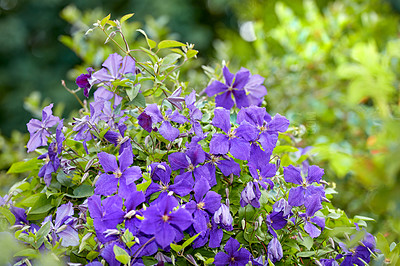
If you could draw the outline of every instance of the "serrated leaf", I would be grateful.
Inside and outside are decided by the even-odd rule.
[[[109,20],[111,16],[111,14],[109,14],[109,15],[102,19],[100,23],[100,24],[103,28],[104,26]]]
[[[170,246],[172,249],[178,253],[179,252],[183,249],[182,245],[178,245],[171,243]]]
[[[13,213],[9,210],[3,207],[0,207],[0,213],[6,218],[10,225],[14,225],[16,220],[16,219]]]
[[[27,161],[13,163],[10,168],[7,172],[7,174],[22,173],[36,169],[37,169],[38,165],[43,161],[41,161],[36,158],[34,158]]]
[[[148,38],[147,34],[141,29],[139,29],[135,30],[139,32],[143,35],[144,35],[145,38],[148,45],[150,49],[152,49],[157,46],[157,43],[154,41]]]
[[[173,47],[180,47],[185,46],[187,45],[178,41],[172,40],[165,40],[161,41],[158,45],[158,49],[161,49]]]
[[[125,265],[129,263],[130,259],[130,257],[128,253],[123,249],[120,247],[116,245],[114,245],[113,249],[115,256],[116,260],[117,260],[123,264]]]
[[[131,14],[127,14],[123,16],[120,20],[120,22],[121,24],[130,18],[135,14],[133,13],[129,13]]]
[[[190,244],[201,234],[199,233],[194,236],[186,240],[182,245],[183,249],[190,245]]]

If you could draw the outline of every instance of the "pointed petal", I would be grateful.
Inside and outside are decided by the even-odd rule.
[[[117,191],[118,183],[118,179],[116,179],[114,175],[106,174],[102,174],[99,178],[97,182],[96,181],[96,186],[94,191],[96,195],[97,194],[107,196],[112,194],[116,192]]]
[[[244,160],[248,160],[248,159],[250,155],[250,146],[249,142],[239,138],[234,138],[230,140],[230,153],[233,154],[231,155],[237,159]]]
[[[233,83],[232,87],[238,89],[243,89],[244,87],[248,82],[250,78],[250,73],[247,69],[243,69],[243,70],[238,71],[235,76],[234,85]]]
[[[284,176],[285,182],[288,182],[300,185],[302,184],[303,180],[301,176],[301,171],[299,167],[295,167],[292,165],[287,166],[289,167],[284,167]]]
[[[159,133],[166,139],[170,141],[174,141],[179,135],[180,131],[176,128],[171,125],[170,122],[166,121],[164,121],[159,129]]]
[[[231,93],[232,92],[228,91],[224,93],[216,96],[215,99],[216,107],[222,107],[229,110],[234,106],[234,101],[232,100]]]
[[[315,238],[319,236],[321,234],[321,230],[319,229],[311,223],[306,221],[304,226],[304,230],[308,233],[311,238]]]
[[[248,96],[247,96],[245,91],[243,90],[234,90],[233,93],[236,103],[237,108],[249,107],[249,101]]]
[[[117,161],[115,156],[107,153],[105,152],[99,152],[98,155],[99,161],[103,168],[105,172],[117,172],[115,171],[119,168],[118,167]]]
[[[315,165],[310,165],[308,169],[308,175],[306,179],[308,184],[310,184],[314,182],[320,183],[321,180],[323,175],[324,175],[324,169],[321,168]]]
[[[210,85],[206,87],[205,92],[206,93],[208,97],[210,97],[216,94],[226,91],[228,88],[229,87],[225,84],[219,81],[213,81]]]
[[[228,134],[231,128],[230,117],[230,111],[226,109],[220,108],[216,108],[214,111],[214,117],[212,121],[213,126],[216,127],[220,128],[222,130],[227,134]]]
[[[224,154],[228,153],[229,149],[229,141],[228,136],[222,134],[216,133],[212,138],[210,142],[210,153],[215,154]]]
[[[304,188],[300,186],[298,187],[294,187],[290,189],[289,194],[288,201],[291,206],[300,206],[304,204]]]
[[[234,78],[235,76],[235,75],[231,73],[227,67],[228,66],[224,66],[223,69],[223,74],[225,81],[228,86],[231,86]]]
[[[175,171],[176,170],[182,169],[186,169],[189,165],[189,163],[186,154],[180,152],[176,152],[169,155],[168,156],[168,160],[171,166],[171,169]]]

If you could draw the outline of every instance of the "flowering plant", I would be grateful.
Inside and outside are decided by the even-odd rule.
[[[290,121],[280,114],[270,115],[263,106],[263,99],[267,92],[261,76],[252,74],[243,68],[234,75],[225,64],[222,68],[223,83],[217,75],[205,88],[198,92],[179,80],[179,68],[198,54],[192,45],[170,40],[155,43],[142,31],[148,46],[132,51],[124,37],[121,24],[132,15],[126,15],[120,20],[110,20],[110,15],[94,24],[107,35],[107,42],[112,41],[124,52],[124,56],[114,53],[105,60],[100,70],[89,69],[75,80],[85,97],[93,96],[93,100],[83,101],[79,114],[69,123],[53,115],[51,104],[43,109],[42,120],[32,119],[28,124],[30,139],[27,146],[29,152],[38,152],[38,158],[16,163],[10,168],[9,173],[31,172],[26,179],[14,185],[0,201],[2,215],[15,231],[15,237],[25,245],[14,257],[17,265],[28,264],[39,257],[41,252],[50,252],[69,264],[110,265],[163,265],[168,262],[177,265],[272,265],[277,264],[362,265],[375,256],[375,238],[364,229],[369,218],[360,216],[350,219],[329,202],[335,191],[324,179],[324,170],[312,164],[306,150],[299,147],[302,129],[288,125]],[[140,52],[148,56],[148,61],[139,62],[133,55]]]

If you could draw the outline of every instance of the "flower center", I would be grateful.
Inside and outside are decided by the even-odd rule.
[[[168,221],[170,217],[167,215],[163,215],[162,218],[163,221],[166,222]]]
[[[119,170],[121,169],[117,169],[116,173],[115,171],[114,174],[116,178],[120,178],[122,175],[121,171]]]
[[[235,137],[235,131],[233,129],[229,132],[228,136],[230,140],[231,139]]]
[[[199,209],[203,209],[205,205],[205,203],[203,202],[201,202],[197,204],[197,208]]]
[[[188,169],[189,171],[193,171],[194,169],[194,168],[193,164],[189,164]]]

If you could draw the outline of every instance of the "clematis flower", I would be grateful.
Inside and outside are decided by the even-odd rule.
[[[210,97],[214,95],[218,94],[215,98],[215,102],[217,107],[223,107],[229,110],[233,107],[236,102],[236,107],[240,108],[249,106],[249,101],[247,97],[246,92],[244,88],[249,81],[251,76],[250,72],[246,69],[242,69],[234,75],[229,70],[225,65],[223,68],[223,75],[225,80],[225,84],[219,81],[214,81],[206,88],[204,92]],[[232,96],[234,97],[235,101],[232,100]]]
[[[279,240],[275,237],[269,242],[267,252],[268,250],[268,259],[270,260],[274,263],[277,261],[281,260],[283,256],[283,250]]]
[[[145,234],[154,235],[157,243],[164,249],[165,249],[186,229],[191,225],[193,221],[190,213],[186,209],[180,208],[174,210],[178,205],[178,201],[174,197],[170,196],[166,196],[163,201],[157,201],[157,203],[150,206],[144,212],[144,220],[142,221],[140,230]]]
[[[47,139],[50,135],[49,129],[57,124],[61,120],[57,117],[52,115],[52,110],[53,104],[51,104],[43,108],[42,115],[42,122],[37,119],[32,119],[27,123],[27,127],[30,134],[30,138],[27,144],[28,152],[32,152],[37,148],[41,146],[46,146],[47,142]]]
[[[96,183],[95,192],[96,194],[105,195],[110,195],[114,193],[118,190],[118,194],[123,197],[126,198],[132,190],[135,191],[136,187],[134,181],[138,180],[142,175],[140,167],[136,166],[129,167],[133,162],[133,155],[131,149],[125,148],[118,158],[119,160],[119,166],[115,156],[107,153],[103,152],[98,153],[99,162],[102,166],[105,172],[101,175]]]
[[[375,248],[376,244],[374,236],[367,232],[366,232],[364,228],[365,235],[360,245],[353,247],[349,247],[343,243],[339,243],[339,246],[344,250],[344,255],[340,254],[335,258],[336,260],[344,257],[344,259],[340,265],[347,266],[351,266],[355,265],[362,266],[366,264],[362,261],[369,263],[371,259],[371,252],[375,252]],[[360,232],[360,229],[356,223],[356,230]]]
[[[218,133],[214,134],[210,142],[210,153],[215,154],[227,154],[229,151],[235,158],[243,160],[247,160],[250,154],[250,145],[249,141],[253,140],[257,135],[256,130],[250,125],[245,124],[241,125],[236,129],[231,129],[230,114],[230,110],[217,108],[214,112],[214,117],[211,123],[216,127],[220,128],[225,134]],[[248,137],[248,135],[253,135],[253,137]]]
[[[54,244],[57,239],[62,239],[61,243],[62,247],[75,246],[79,245],[79,235],[77,231],[74,227],[76,220],[73,216],[74,212],[72,202],[67,203],[62,205],[57,208],[56,216],[54,224],[53,224],[51,215],[45,218],[42,224],[47,223],[45,222],[50,222],[51,232]]]
[[[122,79],[124,74],[135,74],[136,67],[135,66],[135,60],[129,56],[122,57],[122,56],[116,53],[113,53],[105,60],[103,64],[102,63],[103,68],[96,72],[92,74],[88,80],[90,87],[98,83],[103,83],[109,86],[112,81]],[[88,97],[89,92],[90,88],[89,88],[84,96]]]
[[[251,181],[246,184],[246,186],[241,193],[240,203],[241,207],[245,207],[249,204],[256,208],[260,208],[260,205],[259,200],[261,196],[261,191],[260,191],[257,183]]]
[[[307,173],[307,177],[305,178],[302,177],[300,168],[291,165],[284,168],[284,178],[286,182],[296,184],[300,186],[290,188],[288,201],[291,206],[300,206],[306,203],[307,204],[306,208],[312,210],[318,210],[315,204],[320,205],[320,200],[326,195],[322,186],[315,186],[311,183],[317,183],[319,184],[321,180],[324,173],[324,170],[317,166],[313,165],[308,167]],[[316,197],[318,201],[307,199],[312,196]],[[309,211],[308,215],[311,216],[314,214]]]
[[[91,85],[89,82],[90,79],[94,70],[94,69],[90,67],[86,69],[88,73],[89,74],[83,74],[79,75],[76,79],[76,82],[77,86],[83,89],[84,89],[84,95],[85,97],[89,97],[89,91],[91,87]]]
[[[171,121],[181,124],[187,122],[187,118],[179,113],[178,110],[172,111],[171,109],[167,110],[163,116],[158,108],[157,104],[149,104],[145,109],[143,113],[138,117],[139,123],[143,128],[149,132],[153,131],[153,125],[162,122],[157,131],[166,139],[170,141],[174,141],[179,135],[179,129],[172,126],[170,122]]]
[[[272,189],[274,186],[274,184],[270,178],[276,175],[276,165],[274,164],[269,163],[264,165],[259,169],[254,165],[252,163],[248,163],[249,171],[251,175],[254,179],[254,181],[258,182],[266,191],[270,188]]]
[[[202,114],[200,110],[195,106],[196,96],[196,92],[194,89],[189,95],[185,97],[185,101],[186,105],[189,110],[189,121],[192,125],[192,129],[191,130],[195,133],[198,138],[203,139],[204,135],[200,122],[202,118]]]
[[[192,200],[185,205],[185,207],[188,211],[192,213],[194,221],[193,223],[193,227],[197,233],[201,233],[203,237],[207,231],[208,225],[207,225],[210,221],[210,216],[212,217],[215,212],[220,208],[221,204],[221,195],[213,191],[210,191],[210,186],[207,181],[204,177],[196,181],[194,189],[194,200]]]
[[[251,75],[249,80],[245,86],[244,87],[244,91],[245,89],[248,99],[250,107],[251,105],[260,106],[263,100],[264,96],[268,95],[267,94],[267,89],[261,84],[263,84],[265,79],[262,76],[258,75]],[[243,68],[241,69],[248,70],[244,68]]]
[[[107,234],[107,230],[116,230],[117,225],[123,222],[125,213],[122,209],[123,204],[122,199],[119,195],[110,196],[102,201],[100,195],[94,195],[88,198],[88,207],[91,218],[93,218],[93,223],[96,231],[96,235],[100,242],[105,243],[119,238],[115,235],[111,234]]]
[[[248,250],[244,248],[240,248],[240,244],[236,239],[232,238],[230,238],[227,242],[224,248],[224,249],[227,253],[221,252],[217,253],[214,259],[214,263],[216,266],[220,266],[231,265],[229,266],[246,265],[250,260],[251,262],[252,258],[251,254]]]
[[[233,229],[232,222],[233,224],[233,218],[231,214],[228,206],[222,203],[219,209],[215,212],[213,218],[215,223],[221,226],[221,228],[222,228],[228,231],[232,231]]]

